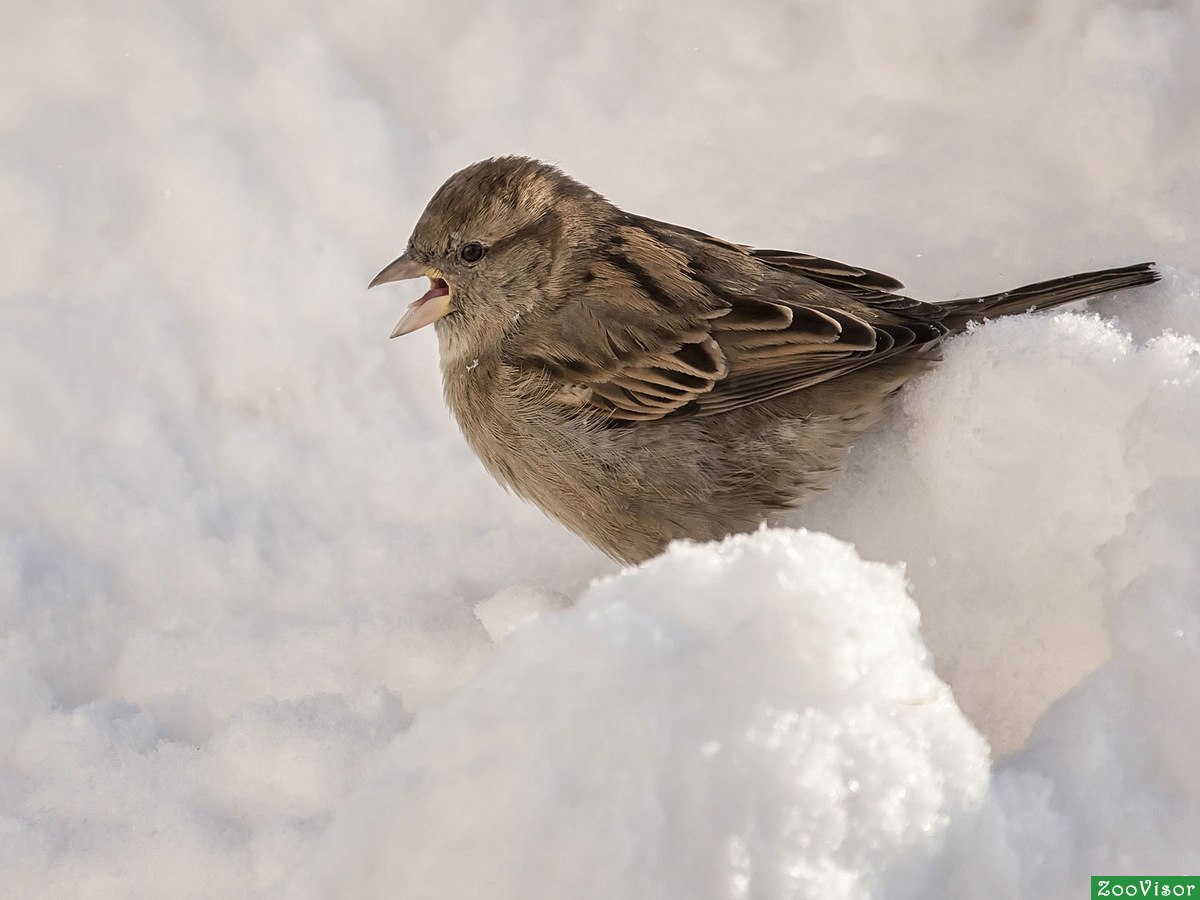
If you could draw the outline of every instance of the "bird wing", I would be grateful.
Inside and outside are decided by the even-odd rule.
[[[911,347],[935,342],[947,330],[936,323],[940,308],[892,293],[901,283],[881,274],[808,255],[748,248],[661,222],[628,215],[611,233],[607,247],[574,279],[576,283],[534,343],[523,344],[522,361],[546,373],[556,401],[623,421],[650,421],[673,416],[711,416],[775,398],[835,378]]]

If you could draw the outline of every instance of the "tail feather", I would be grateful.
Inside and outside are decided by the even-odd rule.
[[[1097,295],[1156,282],[1161,276],[1152,261],[1128,266],[1083,273],[1031,284],[987,296],[950,301],[939,305],[948,311],[943,323],[954,332],[963,331],[969,323],[1030,310],[1048,308]]]

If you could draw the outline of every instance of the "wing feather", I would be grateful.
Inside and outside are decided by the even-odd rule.
[[[748,248],[657,221],[626,216],[615,224],[606,246],[582,273],[566,274],[569,283],[559,289],[567,299],[543,324],[540,340],[521,343],[522,362],[541,367],[565,405],[582,406],[612,420],[643,422],[684,415],[711,416],[770,400],[836,378],[891,356],[933,346],[945,333],[942,308],[893,293],[902,283],[881,273],[805,254]]]

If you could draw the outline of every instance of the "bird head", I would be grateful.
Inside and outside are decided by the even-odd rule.
[[[435,323],[441,337],[479,342],[498,341],[524,318],[553,300],[556,272],[588,243],[588,235],[614,208],[602,197],[549,164],[522,157],[500,157],[476,163],[452,175],[433,196],[417,222],[404,253],[373,278],[370,287],[424,276],[430,278],[430,289],[410,306],[390,336],[397,337]]]

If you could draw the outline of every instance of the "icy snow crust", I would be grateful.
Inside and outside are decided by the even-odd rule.
[[[1198,873],[1200,864],[1200,257],[1198,15],[1189,3],[869,2],[850,4],[606,4],[31,4],[6,10],[0,103],[0,574],[0,894],[36,897],[1080,897],[1090,873]],[[672,550],[635,571],[616,567],[490,482],[442,407],[431,335],[385,341],[410,293],[362,287],[401,247],[430,192],[461,164],[503,151],[554,159],[628,208],[758,245],[800,248],[897,274],[924,298],[993,291],[1042,277],[1153,258],[1167,266],[1163,284],[1057,313],[991,322],[949,343],[943,367],[908,387],[883,425],[856,447],[844,479],[786,529]]]

